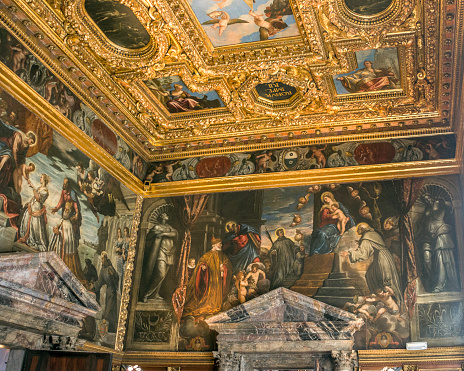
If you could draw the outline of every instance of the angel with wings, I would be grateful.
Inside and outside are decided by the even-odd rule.
[[[288,27],[287,23],[279,19],[268,18],[264,19],[264,15],[255,14],[251,9],[248,14],[254,18],[254,23],[259,26],[260,40],[263,41],[269,39],[269,37],[276,35],[280,31]]]
[[[212,28],[219,28],[219,36],[221,36],[228,25],[239,23],[250,23],[247,21],[243,20],[239,18],[230,19],[230,18],[229,14],[223,11],[213,11],[213,12],[206,14],[212,19],[210,20],[202,23],[202,25],[208,25],[212,24]]]

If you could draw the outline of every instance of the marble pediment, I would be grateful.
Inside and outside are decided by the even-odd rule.
[[[95,316],[100,307],[96,301],[74,275],[62,260],[53,252],[42,252],[44,253],[20,254],[8,254],[0,257],[0,321],[12,328],[18,328],[51,335],[63,335],[76,336],[79,331],[82,320],[87,316]]]
[[[354,334],[365,322],[353,314],[285,288],[279,288],[205,320],[209,326],[220,334],[220,338],[224,340],[227,335],[247,335],[245,339],[250,340],[254,337],[258,337],[262,340],[268,339],[274,341],[278,339],[283,341],[294,340],[308,341],[317,340],[352,340]]]

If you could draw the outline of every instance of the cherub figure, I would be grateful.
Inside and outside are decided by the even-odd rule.
[[[264,15],[259,15],[250,10],[248,14],[254,18],[254,23],[261,28],[259,29],[260,35],[260,41],[266,40],[270,37],[276,35],[280,31],[288,27],[287,23],[286,23],[280,19],[269,18],[263,19]]]
[[[327,147],[327,145],[324,146],[324,147],[320,149],[315,146],[312,146],[310,149],[312,153],[310,157],[311,158],[315,159],[317,164],[319,168],[324,168],[326,165],[326,160],[325,156],[323,152]]]
[[[248,294],[252,294],[255,295],[258,293],[258,289],[257,284],[259,280],[266,279],[266,275],[264,271],[261,270],[258,264],[254,263],[251,268],[250,273],[249,271],[245,277],[245,281],[247,281],[248,285]]]
[[[24,69],[24,67],[27,55],[29,54],[28,50],[19,45],[17,46],[11,46],[10,48],[14,51],[13,58],[13,71],[16,72],[21,69]]]
[[[339,228],[340,234],[341,235],[343,235],[345,231],[346,225],[349,220],[349,219],[339,207],[339,203],[335,202],[330,206],[331,213],[328,214],[334,219],[338,220],[337,225],[338,230]]]
[[[241,304],[242,304],[246,301],[247,291],[248,282],[245,278],[245,275],[243,271],[239,271],[236,276],[234,276],[235,281],[235,285],[238,291],[238,292],[237,296],[240,303]]]
[[[377,289],[376,293],[364,298],[366,303],[359,308],[356,312],[365,314],[367,317],[375,322],[386,312],[390,313],[391,315],[395,315],[399,314],[399,307],[392,297],[394,294],[393,290],[388,286],[386,286],[382,289]],[[370,303],[380,302],[381,304],[377,306],[378,310],[374,318],[369,311]]]
[[[167,162],[164,164],[165,172],[166,172],[165,176],[168,181],[172,181],[172,176],[174,171],[173,167],[180,162],[178,161],[174,161],[176,162]]]
[[[22,189],[22,186],[23,178],[25,179],[31,188],[33,188],[33,186],[29,178],[29,174],[35,171],[36,167],[34,163],[30,162],[27,166],[25,164],[19,167],[18,167],[14,170],[12,175],[13,179],[14,187],[17,193],[20,194]]]
[[[256,157],[257,163],[257,172],[259,173],[263,173],[265,172],[268,165],[269,161],[271,161],[273,155],[273,151],[269,150],[264,153]]]
[[[227,27],[229,25],[237,23],[250,23],[247,21],[243,20],[239,18],[231,19],[230,18],[229,14],[223,11],[215,11],[206,14],[213,20],[207,21],[202,23],[202,25],[207,25],[212,24],[211,28],[219,28],[219,36],[221,36]]]

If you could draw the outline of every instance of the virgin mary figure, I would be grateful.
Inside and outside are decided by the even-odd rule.
[[[320,223],[317,229],[314,229],[311,236],[310,245],[310,250],[309,255],[318,254],[327,254],[333,252],[341,237],[341,232],[337,226],[339,215],[341,213],[334,212],[332,207],[335,205],[348,219],[345,226],[345,231],[356,225],[355,222],[348,210],[341,202],[336,202],[334,195],[330,192],[324,192],[321,197],[323,204],[320,211]]]

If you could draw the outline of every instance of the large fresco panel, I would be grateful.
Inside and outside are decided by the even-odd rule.
[[[118,320],[118,312],[129,245],[130,233],[135,203],[135,195],[114,178],[94,161],[86,156],[63,137],[53,130],[41,119],[33,114],[5,92],[0,90],[0,217],[2,221],[0,243],[4,251],[9,248],[43,251],[54,251],[67,265],[74,274],[95,297],[102,307],[95,320],[87,318],[80,334],[82,338],[113,347]]]
[[[140,236],[133,310],[129,347],[143,343],[147,350],[151,344],[161,348],[191,351],[212,350],[215,346],[214,337],[204,320],[213,315],[232,308],[276,288],[285,287],[323,302],[345,309],[365,319],[366,325],[357,333],[356,344],[357,349],[404,348],[407,341],[425,340],[433,344],[461,344],[464,339],[462,331],[461,264],[462,234],[460,208],[461,200],[457,178],[449,177],[341,184],[313,185],[252,191],[145,200]],[[149,338],[162,333],[164,340],[150,342]]]

